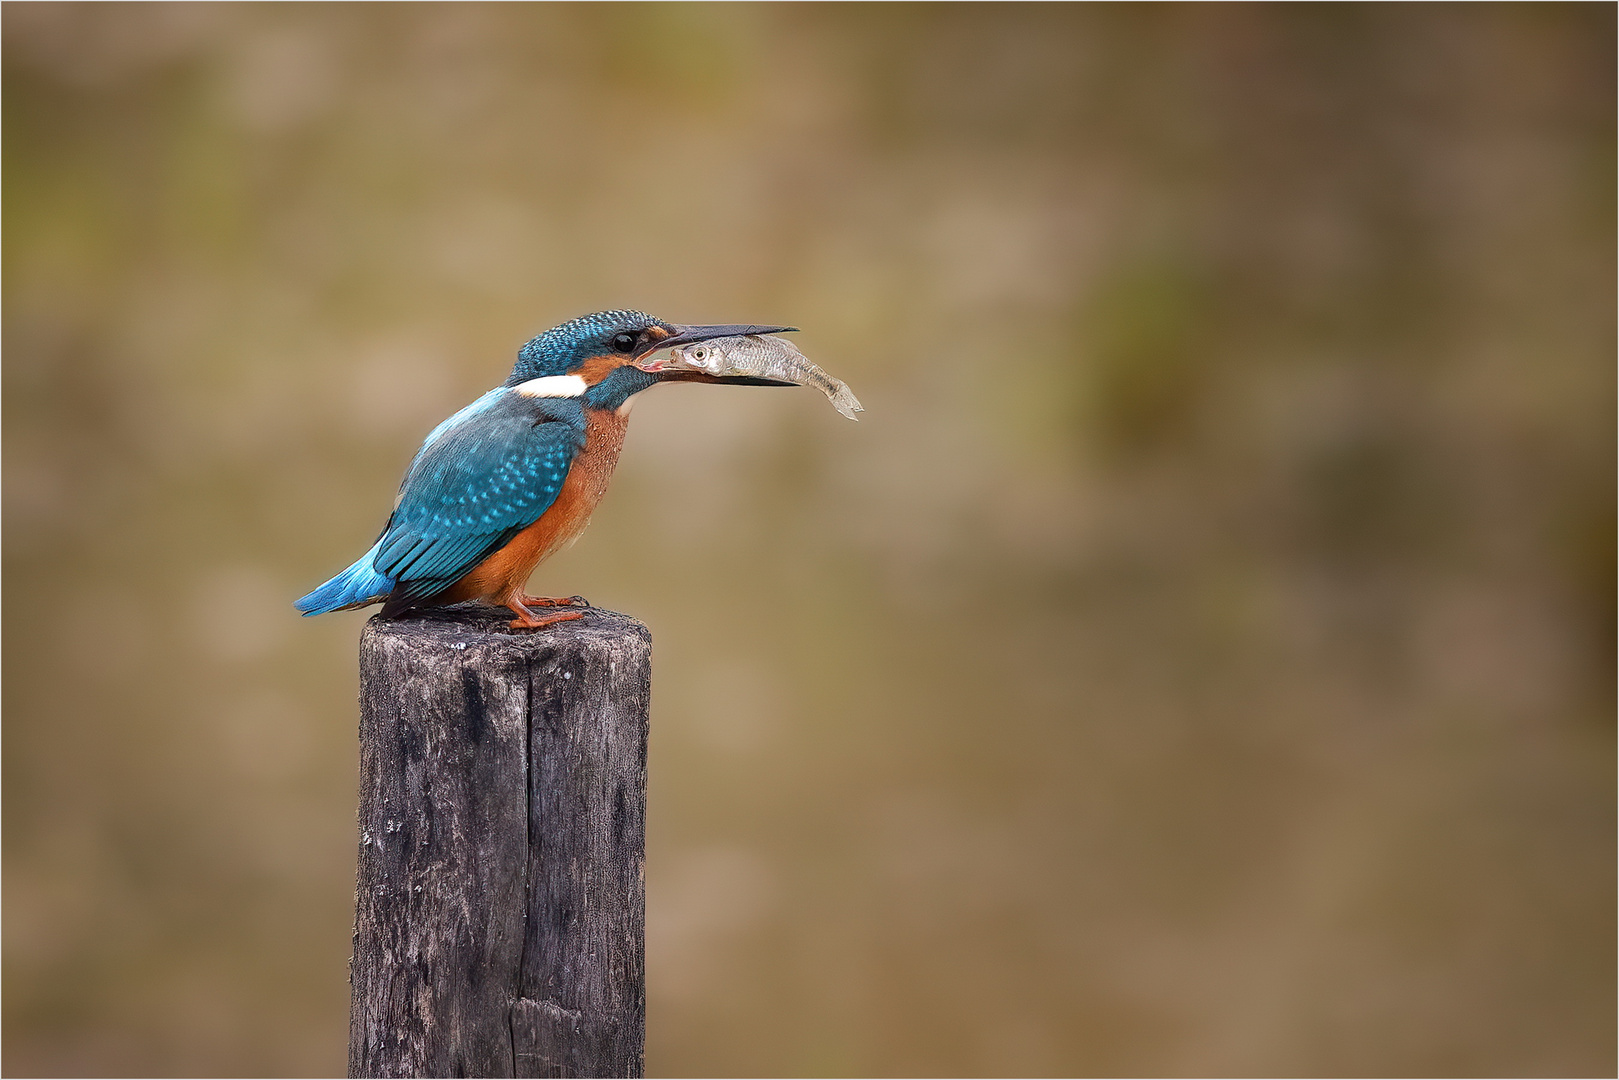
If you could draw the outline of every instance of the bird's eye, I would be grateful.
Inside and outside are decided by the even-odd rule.
[[[626,332],[622,332],[615,335],[611,341],[612,349],[622,353],[629,353],[633,351],[637,342],[636,336]]]

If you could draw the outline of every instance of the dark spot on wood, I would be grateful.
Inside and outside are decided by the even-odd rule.
[[[628,794],[622,782],[615,789],[612,824],[615,842],[621,845],[624,843],[629,825]]]
[[[489,731],[488,721],[485,715],[485,705],[483,691],[479,671],[465,668],[461,673],[460,686],[463,697],[461,704],[461,714],[466,720],[466,735],[471,744],[475,747],[482,744]]]

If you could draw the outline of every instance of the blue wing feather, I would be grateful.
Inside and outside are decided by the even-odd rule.
[[[307,615],[370,603],[389,595],[397,599],[424,599],[447,588],[542,515],[554,501],[586,436],[582,405],[574,399],[529,398],[503,386],[491,391],[435,428],[412,461],[402,484],[396,508],[377,544],[353,566],[297,602]]]
[[[537,519],[551,506],[562,486],[574,456],[583,445],[585,428],[582,408],[575,399],[531,399],[504,388],[489,395],[435,431],[408,469],[396,508],[374,558],[375,570],[395,580],[395,596],[421,598],[447,587]]]

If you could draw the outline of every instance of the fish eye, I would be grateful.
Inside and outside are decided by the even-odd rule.
[[[620,332],[613,337],[610,343],[613,349],[622,353],[629,353],[634,350],[637,340],[636,336],[627,332]]]
[[[698,362],[706,361],[708,357],[708,348],[699,346],[691,351],[689,355],[691,360]]]

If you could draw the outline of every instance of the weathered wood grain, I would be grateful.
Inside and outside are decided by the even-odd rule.
[[[508,613],[473,607],[367,624],[361,639],[361,832],[351,984],[350,1076],[641,1076],[644,1040],[644,828],[651,634],[635,620],[603,610],[535,632],[510,631]]]

